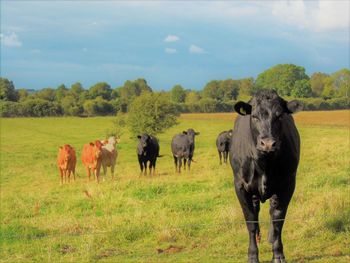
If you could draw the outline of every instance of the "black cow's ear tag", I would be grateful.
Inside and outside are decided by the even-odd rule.
[[[234,107],[235,111],[239,114],[244,116],[247,115],[251,114],[251,110],[252,108],[250,104],[240,101],[236,103]]]

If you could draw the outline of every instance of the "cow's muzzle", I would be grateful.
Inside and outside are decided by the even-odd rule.
[[[272,138],[260,138],[262,139],[258,139],[258,144],[257,146],[258,150],[265,152],[274,152],[277,148],[277,141]]]

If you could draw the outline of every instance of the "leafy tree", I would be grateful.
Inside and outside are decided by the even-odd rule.
[[[23,116],[39,117],[52,116],[57,116],[62,115],[62,110],[61,106],[57,103],[42,99],[30,99],[28,100],[27,100],[22,103],[23,111]]]
[[[34,94],[34,97],[37,98],[44,100],[51,101],[55,101],[56,97],[56,90],[52,88],[45,88],[41,90],[40,90]]]
[[[331,75],[332,83],[333,88],[336,90],[336,94],[338,97],[342,97],[349,96],[350,94],[350,70],[345,68],[336,72]]]
[[[13,82],[5,78],[0,78],[0,100],[13,101],[18,101],[19,97],[17,92],[15,89]]]
[[[71,95],[67,95],[69,96],[64,97],[61,102],[61,105],[64,115],[77,116],[83,112],[83,107],[77,103],[77,100]]]
[[[218,103],[218,101],[214,99],[208,98],[204,98],[199,101],[199,103],[200,111],[203,112],[207,113],[216,112],[217,107]]]
[[[254,85],[254,79],[252,78],[247,78],[243,79],[240,79],[239,82],[239,94],[242,95],[252,95],[252,93]]]
[[[291,95],[295,97],[302,98],[312,97],[312,92],[310,83],[308,80],[304,79],[302,80],[297,80],[291,92]]]
[[[204,98],[209,98],[217,100],[219,100],[223,98],[223,93],[221,88],[220,87],[220,81],[216,80],[213,80],[208,83],[207,83],[202,92]]]
[[[317,97],[321,96],[322,93],[324,88],[326,79],[330,76],[329,75],[324,73],[318,72],[317,72],[313,74],[310,79],[310,83],[311,89],[315,97]]]
[[[18,92],[19,101],[23,101],[27,99],[29,95],[28,91],[25,89],[19,89]]]
[[[69,94],[75,98],[77,101],[80,97],[80,96],[84,91],[84,89],[81,83],[77,82],[73,84],[72,84],[70,89]]]
[[[91,87],[89,90],[89,94],[88,94],[90,99],[94,99],[98,97],[102,97],[103,99],[108,100],[110,99],[112,90],[110,86],[110,85],[105,82],[99,82]]]
[[[176,124],[178,113],[175,108],[176,107],[160,94],[156,94],[147,92],[136,98],[132,103],[129,110],[129,117],[128,121],[132,134],[135,136],[141,133],[147,133],[153,135],[155,135],[162,132],[166,129]]]
[[[180,85],[175,85],[171,90],[170,92],[171,96],[171,100],[176,103],[183,103],[185,100],[186,96],[186,92],[184,88]]]
[[[323,90],[321,96],[325,99],[330,99],[334,97],[335,97],[336,91],[332,85],[326,85]]]
[[[55,98],[57,101],[61,101],[68,93],[68,90],[64,84],[61,84],[61,85],[57,87],[56,92]]]
[[[115,112],[112,103],[109,102],[101,97],[97,97],[96,99],[90,100],[86,100],[83,105],[83,106],[85,113],[87,113],[88,116],[103,115],[113,114]]]
[[[198,92],[194,91],[189,91],[191,92],[188,92],[185,99],[185,103],[188,104],[193,104],[198,102],[201,98]]]
[[[305,68],[291,64],[279,64],[269,69],[258,75],[255,85],[257,89],[273,89],[277,90],[280,95],[285,96],[285,95],[289,96],[297,80],[309,79],[305,72]]]
[[[220,94],[222,94],[222,98],[218,98],[221,100],[236,100],[239,92],[239,81],[231,79],[226,79],[228,80],[221,81],[220,84]]]

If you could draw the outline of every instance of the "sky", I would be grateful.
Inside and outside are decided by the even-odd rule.
[[[265,70],[277,64],[291,63],[304,67],[309,75],[317,72],[332,73],[342,68],[349,68],[350,14],[350,0],[327,1],[323,0],[308,1],[304,0],[258,1],[69,1],[7,1],[1,0],[0,5],[1,38],[0,61],[1,77],[12,80],[16,88],[38,89],[58,86],[63,83],[68,87],[78,81],[87,89],[99,81],[107,82],[113,88],[122,86],[125,81],[144,77],[153,90],[168,90],[178,83],[187,89],[201,90],[209,80],[218,79],[256,77]]]

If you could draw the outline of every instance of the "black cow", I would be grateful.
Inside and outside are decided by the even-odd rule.
[[[196,132],[192,129],[188,129],[187,131],[183,131],[183,132],[184,133],[175,135],[172,140],[171,147],[174,159],[175,166],[175,170],[180,173],[182,164],[182,158],[184,161],[184,169],[186,169],[186,161],[188,164],[188,170],[190,170],[190,167],[195,147],[195,135],[199,135],[201,133],[197,132]]]
[[[272,245],[273,258],[272,262],[285,262],[281,237],[282,229],[289,204],[295,188],[295,182],[300,153],[300,138],[291,114],[302,109],[302,105],[296,100],[288,102],[283,99],[273,90],[260,90],[248,103],[238,102],[234,107],[236,112],[240,114],[236,119],[230,149],[231,165],[234,172],[234,183],[235,191],[240,203],[245,218],[250,240],[248,252],[248,262],[259,262],[257,242],[260,238],[260,232],[258,218],[260,207],[260,202],[264,203],[268,199],[270,199],[270,211],[271,223],[269,233],[269,241]]]
[[[157,157],[159,157],[159,145],[158,140],[156,137],[148,135],[149,134],[141,134],[143,135],[138,135],[137,138],[139,139],[139,143],[137,147],[137,151],[138,159],[141,171],[141,174],[143,171],[145,175],[147,174],[146,169],[147,171],[147,163],[149,160],[149,170],[151,175],[152,173],[152,167],[153,169],[153,174],[155,173],[155,169]]]
[[[221,165],[222,163],[222,154],[224,158],[224,163],[228,164],[227,163],[227,160],[230,147],[230,143],[232,134],[232,130],[228,130],[230,131],[224,131],[219,134],[216,140],[216,144],[219,156],[220,162]]]

